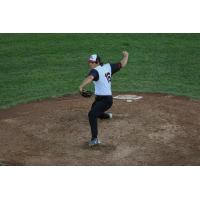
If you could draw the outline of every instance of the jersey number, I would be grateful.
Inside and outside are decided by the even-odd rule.
[[[105,74],[106,80],[107,78],[108,83],[111,82],[111,77],[109,72]]]

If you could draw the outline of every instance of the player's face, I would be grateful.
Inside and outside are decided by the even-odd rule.
[[[88,64],[90,68],[95,68],[97,66],[96,62],[93,62],[89,61]]]

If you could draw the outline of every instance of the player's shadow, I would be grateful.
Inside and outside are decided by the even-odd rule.
[[[88,143],[89,142],[86,142],[82,144],[81,147],[83,150],[99,151],[105,152],[106,152],[106,153],[116,150],[116,146],[112,144],[101,144],[93,146],[89,146]]]

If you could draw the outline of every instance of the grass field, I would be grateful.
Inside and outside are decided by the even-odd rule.
[[[112,83],[113,91],[126,92],[160,92],[187,96],[200,99],[200,34],[0,34],[0,108],[4,108],[18,104],[28,102],[33,100],[73,93],[77,93],[78,87],[80,83],[88,72],[87,59],[89,55],[96,52],[100,54],[104,62],[118,62],[121,58],[121,50],[128,50],[130,55],[127,67],[115,76]]]

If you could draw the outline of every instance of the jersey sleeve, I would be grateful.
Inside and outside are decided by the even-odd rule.
[[[111,68],[112,75],[120,70],[122,66],[120,62],[115,64],[110,64]]]
[[[88,76],[92,75],[94,77],[94,81],[98,81],[99,79],[99,74],[97,70],[96,69],[92,69],[92,71],[91,69],[88,75]]]

